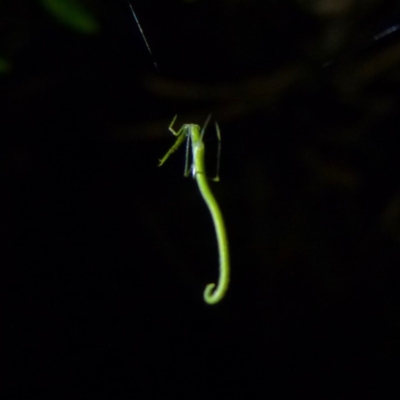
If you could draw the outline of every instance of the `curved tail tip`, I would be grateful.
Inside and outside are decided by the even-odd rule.
[[[214,291],[216,285],[213,283],[211,283],[207,285],[204,291],[204,301],[209,304],[213,304],[218,303],[221,299],[221,298],[216,291]]]

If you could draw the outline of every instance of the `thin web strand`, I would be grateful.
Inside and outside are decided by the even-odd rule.
[[[129,3],[130,8],[133,16],[138,26],[140,32],[142,36],[146,46],[153,60],[153,63],[156,69],[158,70],[158,66],[156,62],[153,54],[150,47],[148,42],[145,36],[141,26],[137,17],[131,4]]]

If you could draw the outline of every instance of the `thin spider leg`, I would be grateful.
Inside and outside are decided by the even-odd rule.
[[[176,132],[172,127],[177,117],[177,114],[173,119],[168,129],[176,136],[177,136],[177,140],[174,144],[164,156],[164,157],[159,160],[159,165],[157,166],[162,166],[172,153],[174,153],[181,145],[187,136],[184,134],[185,130],[185,125],[184,125]]]
[[[209,177],[207,178],[215,182],[219,182],[220,161],[221,151],[221,137],[220,130],[219,126],[217,122],[215,122],[216,132],[218,143],[217,153],[216,174],[213,178]],[[210,120],[211,116],[211,114],[209,114],[203,127],[201,131],[201,139],[203,142],[203,138],[205,131],[205,130]]]
[[[217,156],[216,175],[212,180],[216,182],[219,182],[220,161],[221,157],[221,137],[220,130],[219,126],[217,122],[215,122],[216,131],[218,143]]]
[[[169,149],[167,153],[159,160],[159,162],[158,166],[162,166],[165,162],[170,156],[173,153],[178,149],[185,139],[186,138],[184,134],[183,136],[182,133],[177,139],[173,146]]]
[[[180,134],[182,129],[183,129],[183,125],[182,128],[177,132],[172,128],[177,118],[177,114],[176,114],[173,119],[171,123],[168,128],[168,130],[176,136],[180,136],[178,135]]]
[[[208,124],[211,118],[211,114],[210,113],[207,117],[207,118],[201,130],[200,136],[200,140],[203,141],[203,137]]]
[[[189,166],[190,151],[190,147],[191,137],[189,134],[186,134],[187,138],[186,146],[185,163],[184,176],[187,177],[190,175],[190,172],[192,168],[192,166]],[[188,129],[187,127],[186,129]]]

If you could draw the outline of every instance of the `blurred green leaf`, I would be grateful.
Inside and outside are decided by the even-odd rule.
[[[79,0],[39,0],[47,10],[49,12],[62,23],[74,30],[89,34],[93,34],[99,31],[99,24],[93,15],[90,14],[84,7]]]
[[[4,74],[10,72],[11,70],[11,63],[7,60],[0,56],[0,74]]]

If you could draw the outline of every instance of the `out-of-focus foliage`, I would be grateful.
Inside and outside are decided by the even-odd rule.
[[[11,69],[11,65],[9,61],[2,57],[0,57],[0,74],[4,74],[9,72]]]
[[[96,19],[79,0],[40,0],[40,3],[60,22],[72,29],[87,34],[94,34],[98,32],[100,28],[99,23]]]

